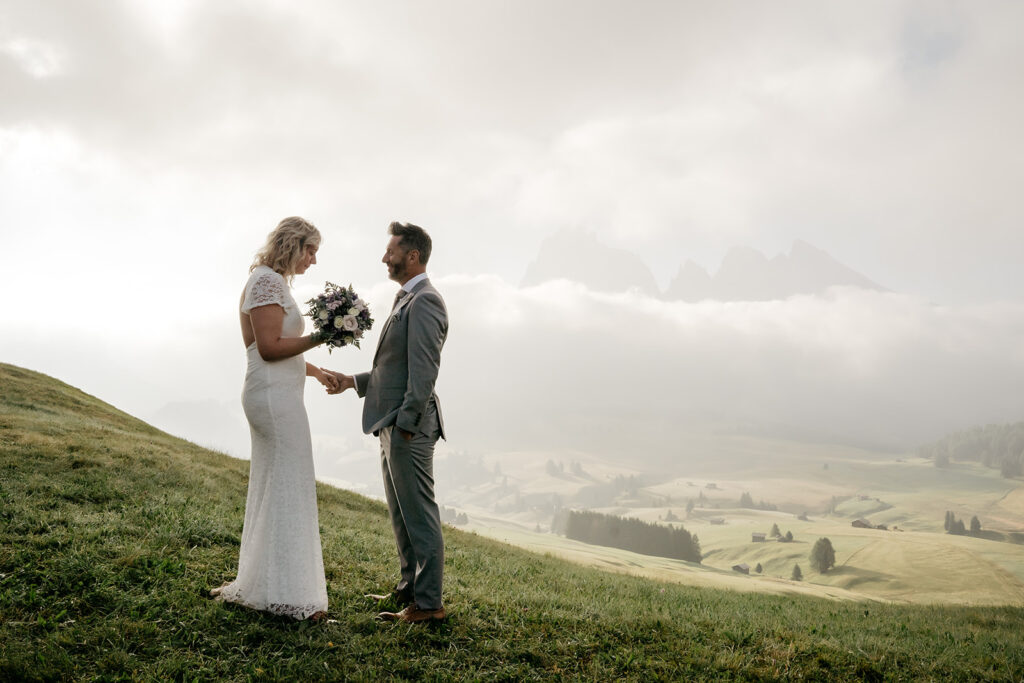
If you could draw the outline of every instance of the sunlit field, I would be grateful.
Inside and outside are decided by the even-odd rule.
[[[1024,512],[1024,487],[1019,480],[1002,478],[998,471],[975,463],[953,463],[949,468],[936,468],[930,461],[908,454],[880,453],[851,448],[744,437],[719,437],[717,447],[731,462],[739,458],[755,464],[716,473],[706,462],[693,467],[698,473],[648,485],[594,510],[659,523],[680,524],[699,537],[704,556],[701,568],[615,549],[586,546],[550,533],[549,518],[529,511],[505,512],[488,508],[462,491],[472,530],[528,548],[550,552],[579,562],[694,585],[713,585],[747,591],[800,591],[826,596],[931,604],[1024,605]],[[523,488],[535,496],[548,490],[568,501],[594,479],[641,475],[638,470],[588,462],[584,469],[590,478],[545,475],[543,453],[515,460],[518,469],[505,465],[502,471],[529,481]],[[836,567],[823,574],[807,570],[811,546],[820,536],[830,538],[836,553]],[[942,526],[947,509],[966,523],[976,514],[983,527],[978,537],[948,535]],[[791,543],[751,541],[753,532],[769,534],[773,525],[794,535]],[[737,504],[744,493],[779,508],[775,510],[746,509]],[[745,562],[752,569],[749,576],[738,575],[730,567]],[[794,564],[802,565],[803,581],[789,581]],[[888,529],[854,528],[857,518]],[[665,522],[670,511],[680,520]],[[688,515],[686,509],[690,500],[696,503]],[[763,572],[752,571],[759,562]]]

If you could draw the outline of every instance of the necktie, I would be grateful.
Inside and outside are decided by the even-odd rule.
[[[392,311],[396,307],[400,301],[405,295],[406,293],[404,289],[400,289],[396,294],[394,299]]]

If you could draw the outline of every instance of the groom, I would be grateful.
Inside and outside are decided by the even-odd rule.
[[[414,623],[445,619],[446,612],[442,604],[442,582],[444,551],[439,509],[435,500],[432,459],[436,441],[444,436],[443,422],[434,386],[438,375],[441,351],[448,332],[447,311],[442,297],[427,278],[426,267],[431,251],[431,238],[420,226],[394,221],[389,227],[390,238],[382,262],[387,266],[389,278],[401,285],[392,310],[381,331],[371,371],[351,376],[332,372],[340,381],[340,388],[327,393],[338,393],[352,387],[364,401],[362,424],[364,433],[379,436],[384,488],[399,555],[401,579],[391,594],[366,596],[379,600],[392,597],[403,609],[398,612],[380,612],[378,619]]]

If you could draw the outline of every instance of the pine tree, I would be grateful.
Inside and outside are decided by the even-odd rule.
[[[810,563],[813,568],[820,573],[823,573],[835,565],[835,554],[832,544],[828,538],[822,537],[814,544],[810,557]]]
[[[630,518],[625,518],[586,511],[569,511],[564,534],[569,538],[587,543],[617,547],[645,554],[675,558],[699,563],[701,559],[699,540],[682,527],[668,527]]]
[[[791,577],[791,580],[798,581],[802,580],[803,576],[802,572],[798,564],[795,564],[793,570]]]
[[[970,521],[970,531],[971,535],[975,535],[979,534],[981,530],[981,526],[980,521],[977,516],[972,516],[972,519]]]
[[[770,533],[771,537],[777,537],[781,536],[781,532],[778,527],[777,523],[773,523]]]
[[[763,568],[761,564],[762,563],[757,563],[757,564],[755,568],[755,572],[759,574],[763,572]]]
[[[789,542],[793,541],[793,534],[788,529],[785,535],[785,537],[788,543]]]

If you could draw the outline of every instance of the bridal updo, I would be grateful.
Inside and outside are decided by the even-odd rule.
[[[303,256],[305,248],[309,243],[319,247],[322,238],[316,227],[301,217],[289,217],[282,220],[268,236],[265,244],[257,253],[249,272],[261,265],[269,267],[289,280],[295,273],[297,264]]]

